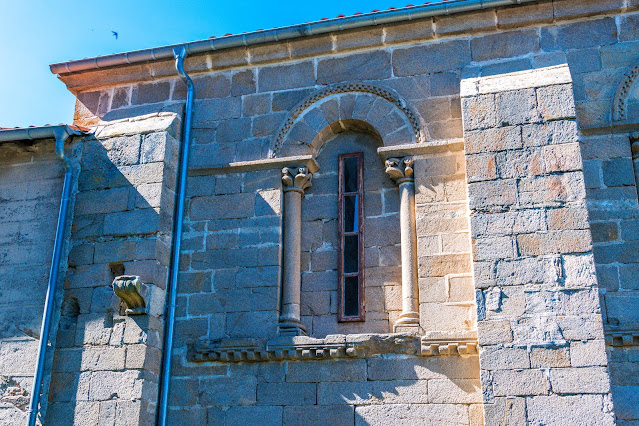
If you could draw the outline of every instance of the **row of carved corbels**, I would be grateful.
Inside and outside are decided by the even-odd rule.
[[[190,345],[187,356],[188,360],[194,362],[249,362],[295,360],[316,360],[336,358],[363,358],[386,354],[399,354],[411,356],[453,356],[474,355],[478,354],[478,343],[476,337],[470,338],[452,336],[434,339],[424,336],[420,337],[413,334],[392,334],[336,335],[330,335],[322,339],[317,339],[304,336],[275,338],[268,341],[255,339],[226,339],[215,341],[197,341]]]
[[[279,331],[281,335],[291,335],[296,336],[305,335],[306,331],[301,322],[301,210],[302,198],[306,190],[311,187],[312,174],[307,167],[286,167],[281,170],[284,196],[284,204],[282,306],[279,322]],[[415,198],[413,157],[408,156],[400,158],[389,158],[385,161],[386,173],[399,185],[400,197],[400,222],[402,269],[402,313],[394,326],[394,332],[411,332],[415,333],[419,331],[419,311],[417,265],[417,243],[415,213]]]
[[[607,330],[605,334],[605,339],[608,346],[620,347],[629,346],[639,346],[639,330]]]

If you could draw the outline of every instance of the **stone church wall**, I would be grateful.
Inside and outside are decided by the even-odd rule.
[[[38,349],[41,324],[47,290],[48,279],[63,182],[64,169],[54,153],[54,140],[46,140],[31,144],[1,144],[0,149],[0,296],[0,387],[0,423],[8,425],[25,424]],[[75,143],[72,156],[77,157],[79,153]]]
[[[175,178],[174,169],[181,122],[174,114],[167,113],[110,123],[97,129],[94,134],[83,139],[80,166],[70,242],[69,267],[64,284],[64,303],[75,306],[74,314],[64,318],[58,330],[46,424],[109,424],[124,418],[131,419],[137,424],[153,424],[162,344],[164,300],[169,253]],[[110,284],[119,275],[139,275],[144,285],[141,290],[146,302],[146,314],[128,316]]]
[[[185,63],[195,82],[196,98],[179,286],[170,414],[172,421],[237,425],[258,417],[274,424],[314,423],[375,424],[430,418],[434,423],[491,424],[506,418],[515,423],[549,424],[567,412],[605,424],[612,423],[613,403],[619,424],[638,420],[636,358],[635,294],[637,192],[631,169],[630,132],[637,122],[613,115],[619,84],[639,59],[636,0],[584,1],[554,0],[369,28],[189,57]],[[80,308],[76,323],[58,334],[50,410],[60,419],[115,424],[116,413],[132,412],[142,425],[151,422],[162,328],[159,304],[145,318],[121,315],[108,285],[118,271],[141,275],[155,302],[162,298],[168,259],[174,155],[179,125],[171,113],[181,114],[185,93],[170,60],[126,67],[125,72],[102,70],[61,76],[70,89],[78,92],[75,123],[107,125],[84,144],[65,294],[77,298]],[[355,137],[368,139],[363,150],[376,160],[382,177],[366,192],[369,227],[378,231],[365,249],[369,319],[362,325],[336,323],[333,242],[323,226],[335,220],[334,206],[322,201],[333,197],[331,161],[322,164],[333,143],[346,149]],[[282,167],[308,167],[314,186],[303,191],[301,223],[302,246],[301,320],[314,340],[298,337],[278,342],[284,235]],[[384,172],[386,158],[412,156],[414,173],[419,305],[422,340],[387,340],[401,308],[399,190]],[[544,80],[557,71],[558,80]]]

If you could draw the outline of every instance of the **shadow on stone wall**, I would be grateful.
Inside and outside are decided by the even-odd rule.
[[[242,363],[202,363],[181,369],[174,378],[170,416],[171,424],[253,424],[258,418],[261,425],[326,425],[411,424],[472,424],[469,415],[476,421],[481,414],[481,393],[479,381],[479,363],[477,357],[434,357],[428,358],[386,355],[367,359]]]
[[[117,424],[116,419],[129,418],[137,424],[151,424],[154,415],[161,350],[162,321],[174,198],[174,159],[175,137],[166,129],[122,135],[125,131],[84,139],[70,241],[72,246],[68,258],[69,269],[64,282],[64,293],[54,359],[47,417],[47,425],[90,424]],[[142,293],[147,305],[147,314],[125,315],[125,307],[111,287],[114,277],[127,274],[140,276],[143,283]]]
[[[597,279],[599,285],[604,331],[606,335],[607,363],[610,374],[612,395],[617,420],[639,421],[639,346],[639,314],[636,308],[639,297],[637,274],[639,270],[639,233],[636,225],[639,221],[639,208],[629,135],[622,133],[598,136],[583,136],[581,143],[589,220],[593,241],[593,250]],[[606,360],[593,360],[593,365],[602,365]]]
[[[58,215],[64,171],[54,152],[54,140],[44,140],[15,143],[4,143],[0,148],[0,315],[0,416],[0,423],[7,425],[22,424],[26,421],[26,411],[28,407],[39,343],[41,322],[48,285],[49,272]],[[67,154],[74,158],[78,153],[77,145],[67,144]]]

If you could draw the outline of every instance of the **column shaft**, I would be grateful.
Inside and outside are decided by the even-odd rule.
[[[417,241],[415,211],[415,189],[413,175],[413,157],[404,158],[389,158],[386,162],[386,171],[399,186],[400,200],[400,221],[402,276],[402,313],[393,328],[395,332],[419,332],[419,296],[417,266]]]
[[[283,257],[282,290],[282,300],[279,324],[279,334],[284,335],[305,335],[305,328],[301,323],[301,311],[300,307],[301,299],[301,211],[302,198],[305,190],[311,186],[311,175],[305,167],[297,168],[283,168],[282,173],[282,181],[284,189]]]
[[[280,319],[282,325],[285,323],[300,324],[301,271],[301,203],[302,195],[299,191],[289,190],[284,193],[284,206],[285,210],[284,217],[283,278],[282,307],[282,311]]]
[[[413,181],[406,181],[399,184],[400,200],[400,221],[401,243],[402,281],[402,315],[399,322],[405,319],[411,319],[411,322],[419,323],[419,314],[417,264],[417,244],[415,214],[415,189]]]

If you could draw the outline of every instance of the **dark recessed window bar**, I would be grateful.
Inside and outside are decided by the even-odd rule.
[[[363,228],[364,220],[363,207],[364,203],[363,178],[363,153],[359,152],[339,155],[339,187],[338,208],[339,218],[338,222],[339,234],[338,259],[338,321],[342,322],[357,321],[364,321],[365,317],[364,304],[364,255],[364,237]]]

